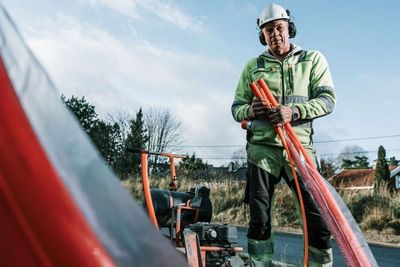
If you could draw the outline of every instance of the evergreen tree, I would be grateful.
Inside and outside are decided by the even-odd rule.
[[[341,152],[337,158],[337,162],[341,162],[345,164],[346,165],[341,167],[343,168],[353,168],[356,160],[355,156],[356,157],[357,156],[361,157],[366,155],[366,151],[361,147],[356,145],[352,145],[350,146],[346,146]]]
[[[399,165],[399,160],[396,160],[396,158],[394,156],[390,158],[389,161],[389,166],[398,167]]]
[[[375,185],[374,191],[377,192],[377,187],[378,187],[384,182],[388,182],[388,181],[390,177],[390,173],[388,165],[386,158],[386,152],[383,146],[380,146],[378,150],[378,157],[376,165],[375,174],[375,180],[374,187]]]
[[[197,158],[195,154],[192,154],[192,156],[182,159],[179,163],[178,167],[179,173],[185,176],[190,177],[190,179],[198,180],[209,179],[210,177],[210,173],[212,165],[210,165],[204,162],[201,158]]]
[[[92,134],[92,139],[97,148],[108,164],[117,172],[117,165],[118,157],[121,152],[122,136],[119,125],[115,123],[114,125],[100,121],[99,121],[95,127]]]
[[[133,153],[132,150],[139,151],[145,149],[148,138],[147,131],[144,126],[143,115],[141,107],[140,109],[136,114],[136,118],[130,121],[130,130],[124,143],[124,151],[120,160],[120,174],[124,177],[131,174],[140,174],[140,153]]]
[[[364,169],[369,168],[369,166],[368,157],[364,155],[362,156],[356,156],[355,155],[354,160],[348,159],[343,159],[342,162],[342,168],[345,169]]]
[[[62,100],[74,115],[82,127],[85,133],[87,133],[89,137],[107,163],[109,165],[115,169],[117,162],[118,155],[121,150],[121,134],[119,125],[117,124],[112,125],[108,123],[104,122],[99,119],[94,106],[89,104],[85,97],[80,98],[73,96],[67,100],[63,95]]]
[[[195,156],[195,154],[192,154],[192,156],[185,158],[182,159],[179,163],[179,167],[188,171],[193,171],[204,170],[208,168],[208,164],[204,163],[202,159]]]
[[[64,103],[74,115],[81,125],[84,131],[91,137],[92,137],[94,131],[99,121],[97,113],[95,111],[95,107],[89,104],[85,97],[80,98],[73,96],[67,100],[63,94],[61,98]]]
[[[355,161],[354,168],[357,169],[365,169],[369,167],[368,157],[364,155],[362,156],[355,156]]]
[[[355,161],[350,159],[342,159],[342,163],[341,167],[344,169],[353,169],[354,167]]]

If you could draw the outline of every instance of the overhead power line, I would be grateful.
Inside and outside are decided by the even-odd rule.
[[[353,154],[354,155],[360,155],[365,154],[376,153],[379,151],[377,150],[373,150],[371,151],[362,151],[352,152],[338,153],[334,153],[320,154],[319,156],[323,157],[324,156],[337,156],[342,154],[349,155]],[[205,160],[245,160],[248,158],[244,157],[201,157],[195,157]],[[390,149],[384,150],[387,152],[395,152],[400,151],[400,148],[396,148],[398,149]]]
[[[242,145],[186,145],[178,146],[176,147],[185,148],[191,148],[202,147],[207,148],[224,147],[243,147],[246,145],[244,144]]]
[[[337,142],[356,141],[368,140],[379,139],[383,139],[400,137],[400,134],[397,134],[393,135],[378,136],[368,137],[352,138],[342,139],[322,140],[315,140],[314,142],[315,144],[320,143],[333,143]],[[202,148],[200,147],[207,148],[214,148],[239,147],[243,147],[246,145],[244,144],[242,145],[186,145],[178,146],[176,147],[187,148]]]
[[[351,152],[333,153],[320,154],[320,156],[330,156],[347,155],[360,155],[373,153],[377,153],[379,151],[377,150],[373,150],[371,151],[363,151]],[[395,152],[400,151],[400,148],[396,148],[398,149],[385,149],[386,152]]]
[[[352,141],[368,140],[379,139],[384,139],[389,138],[400,137],[400,134],[396,134],[398,135],[392,135],[380,136],[370,137],[354,138],[342,139],[330,140],[326,140],[314,141],[314,143],[331,143],[335,142]]]

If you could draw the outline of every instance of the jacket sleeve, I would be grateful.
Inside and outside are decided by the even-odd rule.
[[[250,90],[249,85],[251,83],[249,69],[250,63],[249,61],[243,70],[237,85],[233,103],[232,102],[231,110],[233,118],[238,122],[240,122],[245,119],[248,119],[248,115],[252,100],[253,96]]]
[[[336,101],[336,95],[334,89],[332,78],[329,68],[328,64],[324,56],[320,53],[316,52],[312,62],[312,66],[310,75],[309,100],[302,104],[296,104],[295,106],[299,108],[300,114],[300,119],[314,119],[319,117],[324,116],[332,112],[334,108]]]

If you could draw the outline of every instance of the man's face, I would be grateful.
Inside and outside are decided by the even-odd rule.
[[[285,20],[279,19],[281,20],[275,20],[267,23],[262,29],[262,31],[265,37],[265,39],[272,52],[279,55],[288,52],[290,49],[289,37],[288,22]]]

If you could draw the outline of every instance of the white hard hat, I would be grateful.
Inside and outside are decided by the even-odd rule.
[[[277,4],[272,3],[263,9],[260,15],[258,22],[258,27],[261,29],[263,25],[271,21],[281,19],[285,19],[289,20],[291,18],[290,17],[286,10],[281,6]]]

